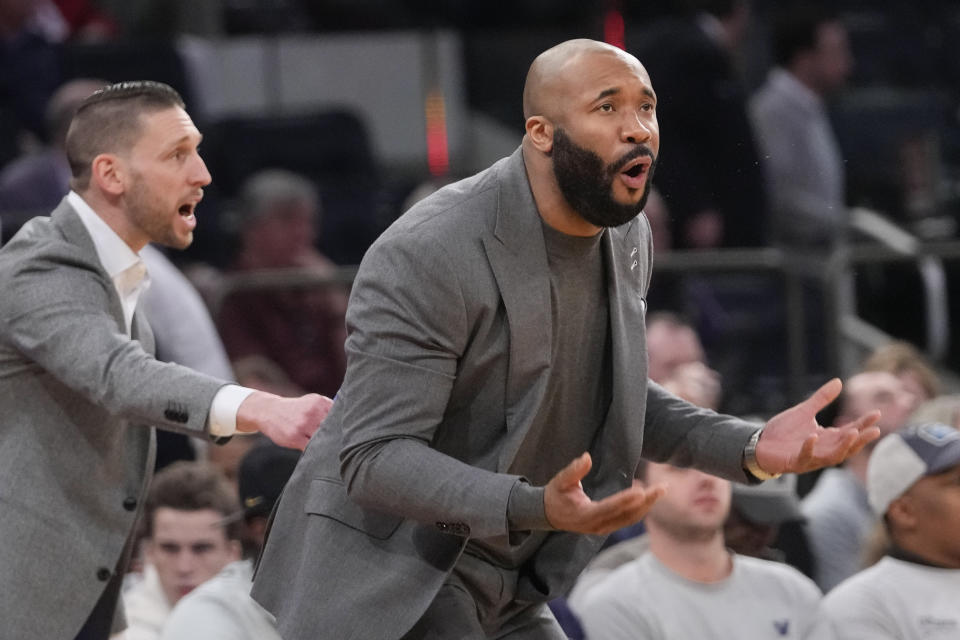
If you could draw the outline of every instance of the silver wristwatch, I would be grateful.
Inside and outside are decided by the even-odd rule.
[[[756,448],[763,428],[755,430],[745,446],[743,453],[743,468],[750,474],[758,480],[763,481],[778,478],[781,474],[770,474],[761,469],[757,461],[756,454]]]

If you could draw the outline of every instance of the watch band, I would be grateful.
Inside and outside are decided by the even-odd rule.
[[[783,474],[771,474],[765,471],[759,466],[756,456],[756,449],[761,433],[763,429],[761,428],[755,431],[747,442],[743,452],[743,468],[750,474],[758,480],[763,481],[778,478]]]

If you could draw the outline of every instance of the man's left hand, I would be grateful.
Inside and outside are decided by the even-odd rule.
[[[858,452],[867,444],[880,436],[880,429],[874,426],[880,416],[880,411],[873,411],[862,416],[849,423],[833,428],[824,428],[816,422],[816,414],[838,397],[842,387],[841,380],[834,378],[825,384],[806,400],[776,415],[767,422],[756,448],[756,460],[761,469],[769,473],[801,473],[824,467],[838,464]]]

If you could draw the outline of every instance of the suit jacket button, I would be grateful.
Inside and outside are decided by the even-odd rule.
[[[126,497],[123,501],[122,505],[125,510],[130,511],[134,511],[137,505],[137,500],[133,497]]]
[[[106,581],[110,579],[112,572],[108,569],[104,567],[100,567],[97,571],[96,575],[98,580],[102,581]]]
[[[436,522],[436,527],[441,531],[446,531],[449,529],[449,525],[447,523],[443,522]]]

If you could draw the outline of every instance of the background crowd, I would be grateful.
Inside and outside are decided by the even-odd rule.
[[[708,269],[658,271],[652,280],[647,321],[651,379],[699,406],[765,418],[791,397],[786,343],[789,315],[801,315],[802,385],[834,375],[844,377],[845,391],[821,422],[835,425],[879,407],[884,440],[839,467],[745,489],[697,472],[650,464],[637,482],[668,479],[673,490],[642,525],[615,534],[567,599],[552,604],[571,637],[692,637],[717,626],[752,636],[745,619],[794,637],[840,637],[862,627],[873,637],[915,637],[894,625],[924,624],[959,635],[960,555],[956,536],[938,535],[960,526],[956,476],[960,465],[954,374],[960,359],[960,333],[936,321],[960,314],[960,273],[949,257],[866,264],[840,271],[806,271],[798,308],[789,306],[780,273],[719,268],[738,249],[778,248],[792,270],[833,264],[837,255],[866,243],[864,209],[874,210],[912,243],[954,241],[960,205],[960,9],[950,2],[807,2],[796,8],[765,0],[644,3],[616,0],[493,3],[369,0],[176,1],[0,0],[0,243],[33,215],[47,215],[66,193],[69,172],[62,143],[76,103],[107,82],[155,78],[179,89],[205,138],[201,151],[214,179],[199,210],[197,240],[188,252],[173,257],[151,246],[143,252],[152,283],[144,301],[157,341],[157,357],[277,394],[336,393],[344,374],[344,318],[351,268],[378,234],[418,198],[511,152],[519,142],[522,78],[535,52],[569,37],[593,37],[621,45],[645,63],[658,93],[663,149],[647,211],[659,256],[699,250]],[[239,437],[219,448],[163,432],[138,556],[143,561],[125,585],[130,638],[265,637],[271,625],[244,595],[266,516],[296,459],[270,444]],[[244,44],[265,49],[280,70],[284,46],[346,42],[350,63],[328,78],[332,99],[223,105],[203,69],[212,48],[243,64]],[[392,98],[365,74],[380,62],[393,34],[412,37],[429,51],[415,61],[418,103],[385,125],[365,102],[341,102],[334,84],[350,85],[370,103]],[[882,336],[843,361],[829,319],[841,313],[831,293],[837,285],[855,293],[856,312]],[[392,133],[422,137],[408,154],[394,152],[382,139]],[[641,608],[628,602],[639,586],[660,597]],[[911,583],[912,599],[897,600],[890,586]],[[933,614],[915,616],[922,595]],[[268,66],[260,89],[274,90]],[[911,480],[891,490],[890,477]]]

